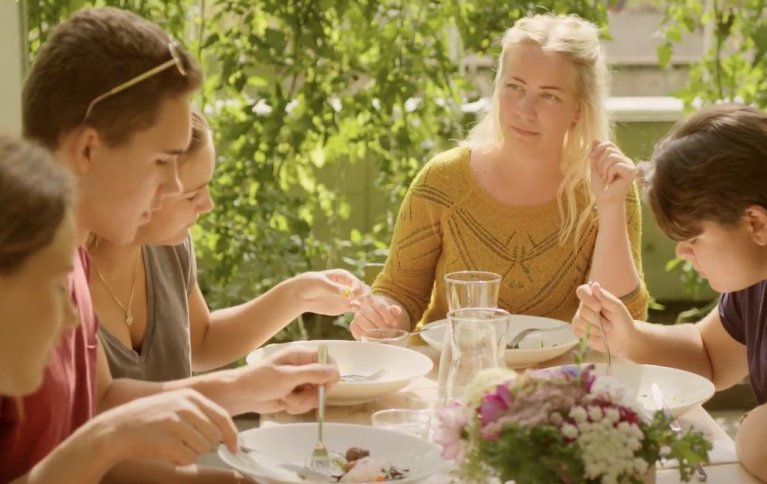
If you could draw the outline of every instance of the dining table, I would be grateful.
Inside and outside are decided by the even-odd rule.
[[[328,406],[325,410],[325,421],[329,422],[371,425],[371,416],[379,410],[403,408],[413,408],[414,402],[426,402],[433,399],[437,381],[437,374],[439,351],[427,345],[411,345],[410,349],[420,352],[430,357],[434,362],[433,370],[427,375],[411,380],[408,385],[398,391],[383,395],[365,403],[347,406]],[[714,447],[709,454],[709,463],[704,466],[708,483],[717,484],[755,484],[761,482],[751,475],[738,461],[733,440],[702,406],[698,405],[678,417],[683,429],[694,428],[702,432]],[[265,427],[301,422],[316,422],[315,411],[300,415],[293,415],[283,412],[265,415],[237,417],[235,421],[241,431],[258,426]],[[678,470],[673,462],[659,462],[656,469],[656,484],[674,484],[682,482]],[[574,362],[574,351],[569,352],[557,358],[537,364],[533,368],[545,368]],[[214,466],[227,467],[213,451],[200,459],[199,463]],[[425,484],[458,483],[449,475],[438,475],[425,480]],[[589,351],[584,359],[589,362],[602,362],[606,360],[602,353]],[[688,482],[697,482],[694,477]]]

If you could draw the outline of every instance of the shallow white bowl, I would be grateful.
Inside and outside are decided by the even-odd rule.
[[[249,364],[253,364],[266,356],[289,347],[297,346],[315,349],[320,342],[327,344],[329,355],[335,359],[341,374],[370,375],[382,369],[384,374],[372,381],[358,382],[338,382],[327,395],[327,404],[332,405],[353,405],[367,402],[377,397],[397,390],[405,386],[413,379],[427,375],[432,370],[433,362],[429,357],[410,349],[385,344],[340,340],[327,340],[325,341],[296,341],[288,343],[268,345],[250,353],[246,359]]]
[[[360,447],[369,450],[372,457],[409,471],[405,479],[384,482],[409,483],[416,482],[442,472],[449,464],[440,457],[440,449],[434,444],[410,435],[391,430],[359,425],[331,423],[325,423],[323,427],[323,441],[328,449],[343,455],[349,447]],[[247,458],[232,454],[223,445],[219,447],[218,454],[223,461],[239,471],[254,477],[260,482],[285,483],[305,483],[296,473],[275,467],[275,462],[304,466],[314,448],[317,437],[317,423],[297,423],[258,428],[245,431],[239,434],[239,443],[265,454],[269,457],[261,457],[256,453],[249,453]]]
[[[508,366],[512,368],[529,366],[555,358],[567,352],[577,344],[578,340],[572,331],[569,324],[555,319],[524,315],[511,315],[507,337],[507,341],[511,341],[520,331],[529,328],[561,328],[561,330],[531,334],[522,341],[519,349],[507,349],[505,353],[505,359]],[[441,351],[447,324],[446,320],[440,320],[429,325],[421,334],[422,339],[431,346]]]
[[[655,412],[659,409],[653,400],[650,390],[652,383],[657,383],[663,395],[672,414],[678,416],[710,399],[716,390],[711,381],[697,374],[682,370],[668,367],[624,362],[614,362],[610,368],[609,376],[624,383],[630,395],[635,395],[637,401],[649,412]],[[595,365],[598,374],[603,375],[607,374],[607,364],[599,363]]]

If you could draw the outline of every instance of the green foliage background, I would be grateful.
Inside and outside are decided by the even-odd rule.
[[[577,14],[604,25],[605,1],[574,1],[418,0],[96,0],[26,0],[31,58],[56,23],[81,7],[110,5],[130,10],[161,25],[197,55],[207,76],[198,101],[209,115],[218,152],[218,163],[212,190],[216,207],[194,230],[201,286],[211,307],[224,307],[254,297],[285,278],[313,268],[344,267],[362,276],[369,261],[384,259],[398,205],[409,183],[426,160],[462,137],[471,117],[463,115],[460,105],[488,94],[475,89],[459,68],[458,57],[470,53],[496,55],[500,36],[519,17],[531,12],[555,11]],[[369,227],[349,227],[347,222],[358,208],[344,195],[355,185],[381,200],[385,210]],[[318,336],[331,327],[313,320],[290,326],[283,338]],[[372,185],[357,177],[361,163],[372,176]],[[450,52],[450,35],[459,37],[460,52]]]
[[[217,206],[194,230],[201,286],[212,308],[224,307],[258,295],[281,280],[310,269],[342,266],[364,277],[366,266],[384,260],[398,205],[411,179],[427,159],[461,138],[474,118],[460,107],[489,93],[477,91],[457,60],[471,54],[496,56],[499,37],[520,15],[545,11],[573,13],[605,25],[605,0],[552,0],[539,2],[478,0],[26,0],[29,54],[31,59],[54,25],[81,7],[109,5],[127,9],[158,23],[196,54],[207,76],[198,101],[209,115],[218,151],[218,166],[212,189]],[[678,93],[688,108],[721,100],[736,100],[767,107],[767,0],[654,0],[665,13],[664,42],[658,50],[659,64],[666,65],[683,33],[709,29],[714,34],[702,61],[692,67],[686,88]],[[316,318],[290,326],[281,338],[320,336],[334,329]],[[349,193],[356,190],[379,204],[378,219],[369,222],[359,214],[370,209],[351,202]],[[672,260],[667,267],[679,269],[692,295],[705,284],[690,266]]]

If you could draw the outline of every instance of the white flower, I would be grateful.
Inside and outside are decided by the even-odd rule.
[[[611,407],[604,410],[605,416],[608,420],[614,424],[618,422],[620,419],[620,413],[617,408],[616,408]]]
[[[597,406],[591,406],[588,408],[588,412],[590,420],[594,422],[601,420],[602,420],[603,416],[603,413],[601,408]]]
[[[561,431],[563,435],[563,436],[569,439],[575,439],[578,435],[578,428],[570,424],[567,423],[562,426]]]
[[[570,409],[569,415],[578,425],[586,421],[587,417],[587,413],[585,409],[579,406],[576,406]]]
[[[562,416],[559,412],[552,412],[552,413],[549,418],[550,422],[555,425],[558,426],[562,424],[564,420]]]
[[[471,407],[478,407],[487,392],[494,392],[497,386],[502,383],[515,379],[517,375],[515,371],[504,368],[488,368],[478,373],[466,389],[464,399],[464,403]]]
[[[634,461],[634,470],[635,468],[637,474],[644,474],[647,472],[648,468],[648,463],[644,460],[640,458],[635,458]]]
[[[639,475],[647,470],[647,464],[638,467],[635,451],[641,448],[641,441],[637,437],[637,426],[626,422],[620,422],[616,427],[608,417],[600,420],[584,422],[578,426],[579,434],[577,441],[581,449],[584,466],[584,478],[598,480],[603,483],[615,483],[623,475]],[[595,406],[588,409],[590,415],[596,415]]]

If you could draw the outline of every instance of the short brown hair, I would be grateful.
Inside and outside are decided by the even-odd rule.
[[[83,124],[87,108],[94,99],[130,79],[172,58],[168,45],[171,39],[160,27],[132,13],[113,8],[82,9],[57,27],[39,53],[23,88],[23,128],[25,136],[35,140],[52,149],[57,147],[60,136]],[[178,52],[186,75],[171,67],[97,103],[88,117],[87,124],[95,128],[108,143],[114,146],[127,142],[134,133],[153,126],[163,100],[191,92],[201,84],[201,73],[196,61],[180,46]]]
[[[22,140],[8,136],[0,135],[0,273],[11,273],[21,266],[31,255],[51,243],[68,209],[73,203],[74,191],[72,179],[66,168],[54,162],[48,151],[43,148]]]
[[[645,167],[646,197],[658,225],[665,234],[676,240],[684,240],[698,235],[701,230],[699,222],[710,221],[732,226],[742,217],[746,208],[752,204],[767,208],[767,114],[755,108],[734,104],[723,104],[701,110],[675,126],[671,133],[657,145],[649,165]]]

